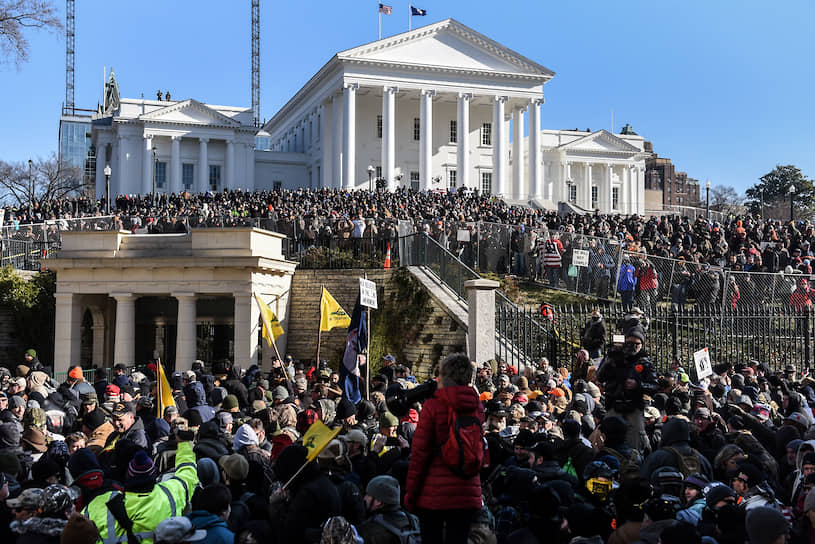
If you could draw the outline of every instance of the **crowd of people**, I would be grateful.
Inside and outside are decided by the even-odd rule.
[[[711,375],[694,384],[678,362],[659,375],[648,358],[648,321],[635,312],[614,326],[606,325],[598,309],[586,327],[586,348],[578,353],[572,369],[551,367],[546,359],[519,371],[502,361],[473,362],[465,354],[450,354],[438,362],[434,378],[423,383],[411,374],[411,364],[388,355],[376,364],[370,384],[358,383],[364,394],[359,400],[329,365],[276,359],[268,372],[222,360],[168,373],[172,404],[158,390],[156,364],[137,369],[116,365],[111,373],[71,368],[63,382],[57,382],[30,349],[21,365],[0,371],[0,511],[5,542],[78,544],[203,542],[219,544],[292,543],[612,543],[807,544],[815,541],[815,381],[804,368],[787,367],[778,372],[757,361],[715,364]],[[338,433],[312,456],[314,425],[324,425]]]

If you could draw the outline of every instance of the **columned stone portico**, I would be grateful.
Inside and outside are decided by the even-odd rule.
[[[245,367],[259,362],[259,309],[254,298],[255,293],[274,309],[285,330],[287,326],[287,307],[274,301],[287,300],[295,264],[282,258],[282,235],[257,229],[199,229],[188,235],[133,235],[126,232],[66,232],[59,257],[49,264],[57,274],[54,370],[63,371],[80,362],[80,329],[85,309],[92,309],[94,363],[107,367],[120,363],[128,365],[145,362],[154,348],[170,368],[188,369],[199,355],[197,330],[201,324],[211,324],[214,331],[215,320],[210,317],[213,304],[229,311],[221,320],[232,326],[233,361]],[[153,323],[175,333],[174,350],[165,344],[167,335],[145,347],[144,339],[159,338],[144,332],[145,323]],[[144,316],[144,307],[157,301],[170,312],[158,317]],[[276,341],[281,352],[285,352],[286,334]],[[113,331],[111,344],[105,343],[105,328]]]

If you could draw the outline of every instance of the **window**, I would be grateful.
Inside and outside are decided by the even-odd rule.
[[[591,188],[591,208],[595,210],[598,206],[598,188],[595,184]]]
[[[481,172],[481,191],[483,195],[492,195],[492,172]]]
[[[184,163],[182,166],[182,183],[185,191],[193,191],[194,181],[194,164],[188,163]]]
[[[209,189],[216,192],[220,190],[221,182],[221,165],[209,165]]]
[[[297,152],[298,152],[297,142],[298,142],[297,138],[297,134],[294,134],[293,138],[294,138],[293,148],[292,151],[296,153]]]
[[[309,121],[309,142],[310,144],[313,142],[314,138],[313,125],[313,121]]]
[[[273,190],[276,191],[280,191],[282,188],[282,181],[278,180],[274,180],[276,181],[273,181]]]
[[[155,167],[155,180],[157,189],[165,189],[167,181],[167,162],[156,162]]]
[[[452,120],[451,119],[450,124],[449,143],[457,143],[457,120]]]
[[[302,147],[301,152],[305,152],[306,145],[305,134],[305,130],[304,126],[301,130],[300,135],[300,139]]]
[[[573,184],[569,184],[568,187],[568,191],[569,195],[568,198],[569,202],[574,203],[576,202],[577,198],[577,186]]]
[[[410,174],[410,184],[411,188],[415,191],[419,191],[419,179],[420,179],[418,171],[411,171]]]
[[[319,115],[318,113],[317,120],[317,136],[318,140],[320,136],[321,116],[320,113]]]
[[[413,127],[413,140],[418,142],[421,138],[421,125],[420,118],[414,118]]]
[[[378,179],[382,177],[382,166],[376,166],[375,171],[375,178]]]
[[[619,210],[619,194],[620,190],[619,187],[613,187],[612,190],[612,209],[615,210]]]
[[[452,170],[448,171],[448,186],[452,188],[455,188],[457,183],[457,171],[455,170]]]
[[[318,184],[322,184],[321,171],[321,166],[317,166],[317,180]]]
[[[382,115],[377,115],[376,126],[377,139],[378,138],[382,139],[383,129],[383,119]]]
[[[483,123],[481,130],[481,146],[492,146],[491,127],[491,123]]]

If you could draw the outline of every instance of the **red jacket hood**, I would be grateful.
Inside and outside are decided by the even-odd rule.
[[[475,390],[469,386],[454,386],[450,387],[445,387],[436,391],[435,396],[438,400],[454,409],[454,411],[462,413],[468,413],[477,411],[480,405],[479,397]]]

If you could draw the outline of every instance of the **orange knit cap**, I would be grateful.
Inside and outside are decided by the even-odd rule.
[[[83,378],[83,372],[81,367],[77,366],[75,366],[69,371],[68,376],[73,379],[77,380]]]

